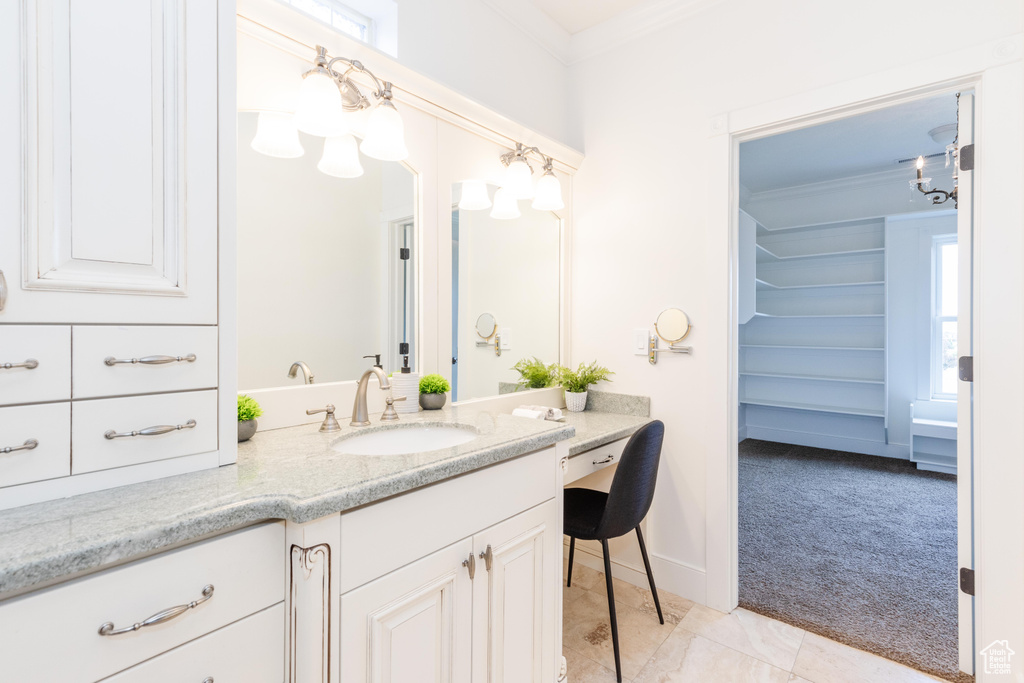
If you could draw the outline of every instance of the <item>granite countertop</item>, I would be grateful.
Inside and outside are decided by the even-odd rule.
[[[513,458],[570,438],[576,433],[572,424],[524,419],[488,410],[485,403],[402,417],[398,425],[420,424],[457,425],[474,429],[480,436],[463,445],[426,453],[386,456],[343,455],[330,448],[331,443],[356,431],[364,433],[382,428],[379,422],[364,428],[343,427],[341,432],[321,435],[316,424],[259,432],[250,442],[239,444],[238,464],[0,511],[0,595],[25,589],[235,527],[268,519],[285,519],[300,523],[331,515]]]
[[[590,410],[580,413],[566,413],[565,424],[573,426],[577,435],[568,440],[570,458],[577,455],[610,442],[630,436],[642,426],[652,421],[651,417],[617,414]]]

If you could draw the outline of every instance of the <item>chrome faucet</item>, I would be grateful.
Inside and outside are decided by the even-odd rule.
[[[368,416],[367,401],[367,386],[371,375],[376,375],[379,381],[381,390],[387,391],[391,389],[391,385],[388,377],[381,368],[374,366],[369,369],[364,373],[359,381],[356,395],[353,407],[351,426],[367,426],[371,424]]]
[[[302,371],[305,384],[314,384],[314,377],[310,368],[304,361],[297,361],[292,364],[288,372],[288,378],[295,378],[299,369]]]

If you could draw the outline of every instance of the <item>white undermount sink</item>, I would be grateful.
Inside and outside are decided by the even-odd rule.
[[[449,426],[436,426],[424,425],[380,430],[346,437],[332,444],[332,448],[340,453],[356,455],[392,455],[427,452],[449,448],[467,443],[477,437],[476,433],[468,429]]]

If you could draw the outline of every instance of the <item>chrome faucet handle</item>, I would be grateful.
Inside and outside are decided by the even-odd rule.
[[[406,400],[406,395],[395,399],[390,394],[386,399],[386,408],[380,419],[382,421],[395,421],[399,419],[399,416],[394,408],[393,403]]]
[[[326,413],[324,421],[318,431],[325,433],[340,431],[341,427],[335,417],[335,406],[329,403],[324,409],[306,410],[306,415],[314,415],[322,412]]]

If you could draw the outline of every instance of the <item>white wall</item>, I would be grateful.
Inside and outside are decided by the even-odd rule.
[[[498,394],[498,382],[517,382],[520,376],[511,368],[521,359],[536,356],[547,364],[559,361],[559,301],[560,221],[552,212],[532,210],[526,201],[520,201],[522,217],[504,221],[491,218],[488,210],[459,210],[459,319],[458,323],[459,365],[459,401]],[[493,342],[487,346],[477,346],[476,318],[485,311],[495,316],[504,349],[500,357],[495,354]]]
[[[923,12],[918,4],[865,0],[854,11],[839,13],[835,4],[811,0],[780,0],[771,4],[750,0],[729,0],[623,47],[572,67],[572,86],[587,155],[574,186],[572,360],[596,358],[616,371],[615,390],[652,395],[652,414],[667,423],[662,469],[649,527],[649,543],[666,589],[704,601],[706,474],[708,456],[724,457],[725,440],[718,430],[720,406],[708,404],[705,391],[729,381],[709,359],[728,345],[727,328],[709,325],[708,287],[725,288],[729,277],[727,261],[718,261],[703,229],[710,217],[708,167],[714,161],[710,119],[722,113],[827,86],[1021,31],[1021,4],[1016,0],[972,3],[969,13],[955,0],[939,0]],[[631,328],[649,326],[659,311],[677,305],[691,314],[693,356],[669,356],[653,367],[630,351]]]
[[[582,149],[582,135],[569,114],[568,68],[533,40],[480,0],[398,0],[399,43],[398,54],[399,62],[502,114],[515,121],[577,149]]]

